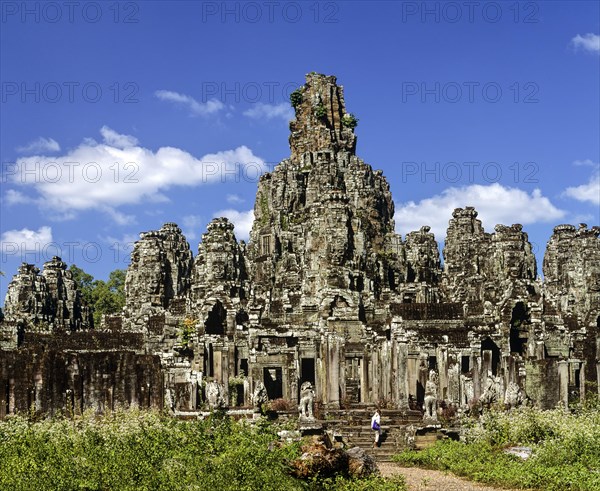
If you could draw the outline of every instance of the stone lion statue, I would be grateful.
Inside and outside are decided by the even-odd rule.
[[[255,389],[253,393],[252,399],[254,410],[255,412],[260,413],[262,412],[262,405],[268,401],[268,396],[266,388],[262,381],[258,381],[256,385]]]
[[[434,370],[430,370],[429,374],[429,378],[426,384],[425,391],[424,406],[423,404],[424,414],[423,419],[428,420],[437,421],[437,374]]]
[[[206,384],[206,396],[209,407],[212,410],[225,408],[226,404],[226,400],[224,388],[221,384],[215,381],[211,381]]]
[[[494,377],[491,372],[488,372],[486,384],[483,392],[481,396],[479,401],[482,406],[487,406],[488,408],[493,404],[501,401],[502,396],[500,386],[500,377]]]
[[[505,407],[510,410],[524,403],[526,397],[524,391],[514,382],[510,382],[506,390],[504,399]]]
[[[299,414],[300,418],[314,419],[313,412],[314,395],[314,391],[311,382],[304,382],[301,387],[299,410]]]

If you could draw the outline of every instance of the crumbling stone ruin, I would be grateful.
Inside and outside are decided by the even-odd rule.
[[[296,408],[309,382],[316,402],[329,409],[379,403],[402,410],[427,408],[429,419],[435,419],[435,408],[506,402],[511,407],[528,399],[545,409],[597,390],[600,376],[600,227],[557,225],[548,243],[543,264],[544,282],[538,276],[535,257],[522,225],[497,225],[492,233],[485,231],[473,207],[457,208],[450,218],[441,262],[437,242],[427,225],[403,238],[395,233],[393,201],[386,177],[356,156],[355,118],[346,112],[343,90],[334,77],[311,73],[303,87],[292,96],[296,119],[290,123],[290,157],[260,178],[254,209],[255,218],[248,244],[236,239],[233,225],[223,217],[211,221],[194,257],[178,225],[167,223],[160,230],[141,234],[134,247],[126,280],[126,304],[121,314],[105,318],[100,326],[92,326],[90,313],[60,257],[45,264],[42,273],[25,263],[10,282],[0,332],[0,415],[27,410],[80,412],[86,408],[109,409],[118,405],[167,408],[177,414],[209,407],[262,405],[268,399],[286,399]]]

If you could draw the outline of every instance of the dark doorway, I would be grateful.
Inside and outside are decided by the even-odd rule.
[[[244,358],[243,357],[240,361],[239,375],[247,376],[248,374],[248,359]]]
[[[470,369],[470,357],[468,356],[462,356],[461,359],[461,372],[464,373],[468,373]]]
[[[511,353],[517,353],[521,354],[524,350],[526,339],[520,338],[520,333],[530,321],[528,312],[523,302],[518,302],[513,309],[510,326],[510,349]]]
[[[301,383],[306,382],[310,382],[314,387],[316,382],[315,373],[315,362],[314,358],[301,358]]]
[[[345,361],[345,372],[346,392],[345,397],[348,404],[356,404],[361,402],[361,382],[362,360],[360,357],[347,357]]]
[[[263,369],[264,378],[264,382],[267,392],[268,396],[270,400],[282,398],[283,394],[282,369],[281,367],[271,367]]]
[[[212,377],[214,376],[214,365],[213,348],[212,344],[208,344],[205,348],[204,353],[204,372],[207,376]]]
[[[417,399],[418,407],[421,407],[424,401],[425,392],[425,388],[423,385],[422,381],[417,381]]]
[[[226,311],[221,303],[222,302],[217,301],[209,313],[208,317],[205,323],[205,330],[206,334],[224,335],[226,326]]]
[[[493,375],[497,375],[498,366],[500,361],[500,350],[496,344],[489,338],[487,338],[481,343],[481,347],[482,359],[483,357],[483,351],[491,351],[492,355],[491,365],[492,373]]]

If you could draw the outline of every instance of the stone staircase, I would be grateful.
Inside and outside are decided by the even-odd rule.
[[[379,446],[373,447],[375,433],[370,426],[372,414],[372,409],[363,409],[359,408],[339,411],[328,411],[327,418],[323,422],[327,429],[333,430],[336,435],[340,435],[350,447],[359,446],[378,462],[390,462],[395,454],[406,448],[404,435],[406,426],[412,424],[418,427],[422,422],[422,417],[419,411],[381,410],[381,421],[382,433]]]
[[[415,434],[415,450],[423,450],[432,446],[439,440],[445,436],[438,431],[434,431],[423,434]]]

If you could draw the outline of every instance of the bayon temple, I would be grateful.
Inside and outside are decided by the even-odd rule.
[[[600,376],[600,227],[556,225],[545,250],[542,282],[530,242],[521,225],[497,225],[493,232],[484,230],[475,210],[466,203],[450,215],[443,252],[426,224],[403,238],[395,232],[393,200],[386,177],[356,156],[355,118],[346,112],[343,90],[334,77],[311,73],[303,87],[291,95],[296,117],[290,124],[290,156],[260,178],[254,208],[255,218],[248,243],[237,240],[233,224],[223,217],[211,221],[195,256],[177,224],[166,223],[159,230],[142,233],[134,248],[126,278],[126,304],[121,314],[106,317],[96,327],[66,264],[57,256],[39,269],[25,262],[9,284],[0,331],[0,416],[33,408],[40,412],[106,410],[122,406],[165,408],[178,414],[203,410],[209,401],[207,386],[218,386],[227,407],[251,407],[253,394],[263,382],[268,400],[284,399],[297,406],[304,382],[310,382],[321,408],[384,407],[432,413],[438,405],[464,407],[478,402],[514,405],[525,401],[546,409],[584,397],[587,391],[598,391]]]

